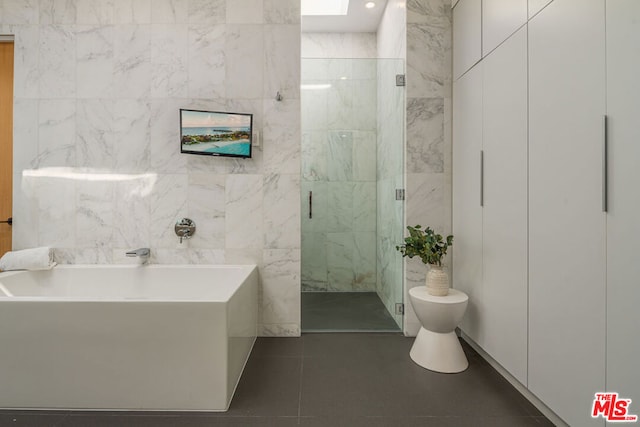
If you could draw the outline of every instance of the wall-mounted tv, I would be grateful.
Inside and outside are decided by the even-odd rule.
[[[251,158],[252,134],[252,114],[246,113],[235,113],[180,109],[181,143],[181,153],[217,156],[224,156],[246,158]]]

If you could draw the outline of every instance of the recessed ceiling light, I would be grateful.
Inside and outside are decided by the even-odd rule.
[[[369,9],[374,8],[376,4],[374,4],[376,3],[372,1],[365,3],[365,7]]]
[[[349,0],[301,0],[301,15],[314,15],[318,16],[339,15],[346,15],[349,4]]]

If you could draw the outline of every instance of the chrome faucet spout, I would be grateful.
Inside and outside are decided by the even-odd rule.
[[[138,249],[126,252],[126,256],[129,257],[141,257],[145,258],[150,256],[150,249],[148,248],[140,248]]]

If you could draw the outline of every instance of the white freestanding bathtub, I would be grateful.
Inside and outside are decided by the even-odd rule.
[[[0,408],[226,411],[257,336],[257,266],[83,266],[57,266],[49,271],[0,272]]]

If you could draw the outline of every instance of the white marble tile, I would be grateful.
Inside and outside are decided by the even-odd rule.
[[[13,203],[12,207],[14,222],[12,226],[12,246],[13,250],[17,250],[37,247],[39,244],[39,207],[37,186],[34,178],[24,177],[21,172],[13,174]]]
[[[354,233],[354,244],[353,265],[354,279],[353,286],[354,290],[363,291],[374,291],[376,284],[376,234],[374,230],[371,232],[358,232]]]
[[[301,41],[301,48],[302,56],[306,58],[352,58],[352,53],[351,38],[349,34],[345,33],[303,33]]]
[[[377,162],[376,135],[375,131],[359,131],[354,132],[353,145],[352,161],[353,181],[376,181],[376,166]]]
[[[268,99],[264,101],[264,110],[262,140],[262,148],[264,155],[264,174],[300,174],[301,160],[300,105],[300,99],[287,99],[280,102]]]
[[[264,224],[264,249],[291,249],[300,248],[301,211],[300,204],[300,178],[298,174],[292,175],[286,174],[282,174],[264,175],[264,202],[263,206]]]
[[[226,24],[260,24],[264,22],[263,0],[226,0]]]
[[[37,138],[38,156],[37,163],[39,167],[66,166],[72,166],[76,164],[76,102],[73,100],[40,100],[38,108],[38,129]]]
[[[225,249],[225,264],[230,265],[257,265],[260,270],[262,268],[263,260],[263,249]]]
[[[158,24],[185,24],[188,20],[188,0],[153,0],[153,6],[151,10],[151,22]]]
[[[379,60],[377,59],[352,59],[352,78],[357,79],[371,80],[377,82],[377,71]],[[391,86],[389,82],[393,83],[394,80],[391,79],[381,83],[385,86]]]
[[[150,197],[150,240],[152,248],[177,249],[189,248],[186,243],[180,244],[179,239],[175,234],[174,229],[175,223],[182,218],[187,216],[188,179],[186,174],[181,174],[177,175],[160,175],[157,180]]]
[[[63,247],[75,247],[76,237],[76,181],[71,179],[44,177],[37,177],[35,183],[38,208],[38,221],[39,227],[38,246]]]
[[[353,231],[365,231],[376,232],[376,182],[359,182],[353,184]]]
[[[183,99],[161,99],[151,101],[150,140],[150,169],[159,173],[186,173],[187,169],[187,161],[188,155],[180,154],[180,124],[179,109],[187,105],[187,100]]]
[[[150,262],[154,264],[165,264],[182,265],[191,264],[191,251],[185,246],[173,249],[161,248],[152,248],[151,253]],[[138,258],[128,258],[134,260],[134,264]]]
[[[353,105],[355,100],[354,87],[349,80],[338,80],[332,82],[332,87],[327,90],[327,100],[328,108],[327,119],[328,129],[333,130],[337,130],[354,129]]]
[[[189,263],[199,265],[223,265],[225,262],[225,251],[220,249],[189,249]]]
[[[40,71],[39,67],[40,59],[40,31],[38,26],[12,26],[6,25],[5,31],[14,35],[14,98],[38,98],[40,85],[39,81],[40,77]]]
[[[228,175],[225,186],[226,211],[225,216],[225,244],[227,249],[259,249],[263,247],[263,175]]]
[[[15,142],[22,141],[28,141],[28,143],[14,143],[13,148],[13,168],[14,172],[20,172],[24,169],[32,169],[37,166],[38,158],[38,144],[35,142],[38,140],[39,124],[38,109],[39,101],[30,99],[18,99],[14,99],[13,114],[13,137]]]
[[[188,17],[189,23],[200,24],[224,24],[226,20],[226,0],[188,0]]]
[[[306,131],[313,130],[322,130],[326,131],[328,127],[328,101],[329,89],[311,89],[312,85],[327,84],[325,80],[310,80],[303,83],[309,87],[301,89],[301,128]]]
[[[349,131],[330,131],[328,134],[329,137],[327,153],[327,176],[329,181],[336,182],[343,182],[352,181],[353,177],[353,132]]]
[[[114,52],[114,96],[120,98],[141,98],[149,96],[151,85],[151,28],[147,25],[120,25],[115,33]]]
[[[377,58],[377,37],[376,33],[350,33],[349,36],[351,39],[351,58]]]
[[[451,25],[449,19],[444,18],[439,22],[428,24],[407,24],[407,92],[413,97],[439,97],[450,96],[451,84],[451,64],[452,60],[451,45]]]
[[[332,59],[316,58],[307,58],[303,56],[301,63],[301,79],[304,84],[309,80],[325,80],[329,78],[329,65]],[[305,38],[304,32],[301,36],[303,42]]]
[[[371,131],[375,131],[377,127],[377,82],[373,79],[369,80],[352,80],[352,93],[353,98],[350,107],[352,110],[350,115],[351,121],[349,128],[353,129]]]
[[[407,173],[440,173],[444,171],[444,104],[442,98],[409,98],[407,108]]]
[[[264,47],[263,40],[265,36],[262,25],[227,25],[224,51],[225,67],[225,75],[230,77],[226,79],[226,96],[230,98],[253,99],[261,98],[263,91],[263,69]]]
[[[299,25],[264,25],[264,84],[263,97],[267,99],[274,99],[278,90],[285,99],[300,99],[300,29]]]
[[[307,289],[322,290],[326,290],[328,277],[327,260],[326,233],[322,232],[310,232],[306,231],[302,233],[302,247],[301,270],[302,283]]]
[[[186,98],[188,94],[188,29],[181,25],[151,25],[151,85],[150,94],[152,98]]]
[[[114,24],[114,0],[76,0],[77,16],[77,23],[83,25],[97,25]]]
[[[429,24],[435,21],[438,22],[443,19],[450,19],[452,13],[450,0],[406,0],[407,18],[407,23],[412,24]]]
[[[406,191],[406,220],[408,225],[420,224],[424,227],[429,226],[438,232],[442,234],[450,232],[445,227],[449,220],[445,217],[444,194],[444,174],[407,174],[406,180],[407,184]]]
[[[105,181],[78,181],[76,185],[76,248],[105,248],[110,247],[112,243],[114,216],[114,182]]]
[[[353,183],[349,182],[330,182],[327,184],[328,192],[328,212],[326,228],[328,232],[339,232],[352,230],[353,226],[353,194],[354,192]]]
[[[113,264],[113,250],[110,248],[101,247],[99,248],[92,248],[54,249],[54,260],[60,264],[87,264],[91,265],[102,264]]]
[[[188,190],[187,209],[189,217],[195,221],[197,225],[196,235],[189,241],[191,249],[225,249],[225,185],[226,177],[223,175],[207,173],[190,173],[188,179]]]
[[[113,137],[115,164],[115,170],[128,173],[137,172],[144,172],[150,169],[150,134],[151,106],[148,100],[123,99],[114,101],[113,117],[114,121],[113,126],[114,137]]]
[[[189,96],[193,98],[225,98],[226,94],[225,49],[225,25],[210,25],[198,24],[189,26],[188,41],[188,86]]]
[[[114,0],[114,22],[117,24],[147,24],[151,23],[152,0]],[[154,6],[157,0],[153,1]]]
[[[150,204],[151,194],[158,179],[156,174],[119,181],[115,183],[113,234],[113,243],[114,247],[127,248],[150,247],[150,228],[151,224],[150,211]]]
[[[289,324],[259,324],[258,329],[258,336],[265,337],[297,337],[301,336],[300,323],[293,323]]]
[[[114,86],[114,26],[78,26],[76,35],[77,45],[77,98],[109,98],[113,96]]]
[[[2,13],[2,21],[4,24],[17,25],[31,25],[38,24],[39,20],[39,0],[4,0],[0,5],[3,6]]]
[[[354,262],[355,244],[354,234],[350,232],[332,233],[331,232],[326,234],[328,279],[327,289],[330,291],[350,291],[355,290],[353,286],[355,279],[353,266]]]
[[[406,58],[406,0],[388,0],[387,4],[379,25],[377,35],[377,40],[378,58]]]
[[[263,251],[263,266],[260,271],[261,283],[261,314],[262,324],[290,323],[299,324],[300,320],[300,249],[268,249]]]
[[[264,0],[264,22],[270,24],[300,24],[300,2],[297,0]]]
[[[73,98],[76,94],[76,34],[72,27],[52,25],[40,26],[40,45],[39,68],[41,72],[39,79],[39,97],[44,98]]]
[[[77,136],[76,141],[76,161],[78,166],[111,170],[114,166],[114,134],[113,129],[114,119],[114,101],[103,99],[88,99],[86,100],[78,100],[77,104],[76,119],[77,126],[76,127]]]
[[[353,73],[354,61],[353,59],[337,58],[322,59],[321,61],[327,61],[327,78],[330,80],[350,80],[354,78]],[[319,61],[318,59],[313,61]]]
[[[76,0],[40,0],[39,6],[40,24],[75,24],[77,15],[76,4]]]
[[[328,177],[327,151],[328,147],[328,135],[327,131],[307,131],[302,134],[301,160],[302,162],[302,179],[306,181],[326,181]],[[374,171],[374,179],[375,177],[375,169]]]

